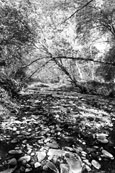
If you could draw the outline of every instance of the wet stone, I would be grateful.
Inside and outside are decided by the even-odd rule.
[[[30,133],[25,131],[21,133],[24,134],[22,135],[28,136],[32,134]]]
[[[101,167],[101,165],[99,164],[100,163],[95,160],[92,160],[91,164],[97,169],[99,170]]]
[[[20,157],[18,161],[21,162],[25,163],[24,162],[26,163],[30,161],[31,159],[32,158],[28,155],[24,155],[26,156]]]
[[[44,144],[44,140],[42,139],[40,140],[38,140],[39,145],[40,144]]]
[[[89,166],[91,166],[91,162],[90,164],[89,160],[85,159],[82,161]]]
[[[34,156],[36,154],[33,152],[32,151],[31,156]]]
[[[34,165],[35,168],[37,168],[41,166],[42,165],[38,162],[37,161]]]
[[[49,132],[53,134],[55,133],[55,130],[53,129]]]
[[[69,168],[67,164],[60,164],[60,169],[62,173],[69,173]]]
[[[13,139],[12,141],[11,139],[11,143],[15,144],[16,142],[17,144],[17,139]]]
[[[27,154],[30,154],[32,151],[31,147],[30,150],[29,148]]]
[[[31,165],[27,163],[26,166],[28,168],[32,167],[31,166]]]
[[[20,167],[20,172],[23,173],[25,172],[25,167],[23,166]]]
[[[16,145],[15,150],[19,150],[21,148],[17,146]]]
[[[20,150],[10,150],[8,153],[12,155],[21,155],[22,153],[22,151]]]
[[[59,148],[59,144],[58,146],[57,142],[51,142],[53,143],[48,143],[46,144],[48,147],[56,149]]]
[[[13,159],[8,160],[8,164],[11,166],[16,166],[17,164],[17,160],[15,158],[11,158]]]
[[[15,127],[12,128],[13,131],[17,131],[17,128]]]
[[[43,161],[46,156],[46,151],[40,151],[36,152],[36,153],[39,163],[40,161],[41,163],[42,159]]]
[[[25,173],[32,171],[32,168],[26,168],[25,171]]]
[[[103,149],[102,152],[103,155],[101,155],[107,158],[109,158],[113,160],[114,158],[114,156],[110,153],[107,151]]]
[[[89,173],[91,170],[90,166],[86,165],[85,164],[85,168]]]
[[[65,154],[65,151],[58,149],[49,149],[48,154],[47,152],[48,157],[50,160],[55,156],[60,157]]]
[[[28,132],[31,132],[32,130],[33,129],[28,129]]]
[[[22,142],[23,144],[27,143],[27,140],[23,140]]]

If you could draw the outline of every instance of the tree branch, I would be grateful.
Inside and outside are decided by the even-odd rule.
[[[52,59],[49,60],[42,65],[42,66],[37,68],[28,78],[28,79],[32,77],[36,72],[38,72],[39,69],[41,72],[41,68],[46,66],[51,60]]]
[[[59,57],[52,57],[53,60],[53,58],[56,59],[67,59],[79,61],[91,61],[91,62],[103,64],[108,65],[115,66],[115,62],[107,62],[96,60],[94,60],[90,58],[85,59],[80,57],[68,57],[63,56]]]
[[[80,57],[74,58],[76,57],[67,57],[63,56],[59,57],[52,57],[52,55],[51,55],[48,57],[46,57],[51,59],[49,60],[48,61],[48,62],[56,59],[61,59],[59,60],[64,59],[66,59],[80,61],[87,61],[85,62],[90,61],[96,63],[105,64],[106,65],[115,66],[115,63],[113,62],[114,63],[101,61],[95,60],[94,60],[90,58],[85,59]],[[34,60],[25,66],[21,67],[24,68],[25,68],[31,65],[37,61],[41,60],[43,58],[38,58]]]
[[[60,24],[63,24],[64,23],[71,18],[78,12],[80,11],[91,3],[93,0],[91,0],[88,2],[80,8],[78,9],[67,18]]]
[[[23,68],[29,67],[31,65],[39,60],[43,59],[43,57],[39,58],[38,58],[32,61],[28,64],[22,67]]]

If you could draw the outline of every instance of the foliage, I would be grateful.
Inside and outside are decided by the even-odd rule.
[[[6,4],[0,7],[0,59],[5,61],[6,65],[4,68],[5,72],[8,76],[10,76],[14,77],[18,69],[26,63],[26,58],[25,58],[28,53],[28,51],[31,51],[33,42],[35,41],[35,36],[34,32],[31,27],[28,19],[21,11],[21,10],[16,8],[12,6],[9,6]]]
[[[98,32],[99,30],[100,34],[104,34],[110,32],[114,37],[114,22],[115,16],[114,1],[112,0],[108,2],[102,0],[101,3],[99,5],[98,2],[97,1],[93,1],[82,10],[81,10],[77,13],[76,14],[76,32],[78,36],[78,38],[81,33],[81,37],[80,37],[82,40],[87,42],[91,40],[89,39],[93,39],[91,33],[91,31],[95,31],[96,28],[97,32],[97,36],[98,36]],[[79,4],[79,8],[84,5],[84,1],[80,1]],[[102,2],[102,5],[100,5],[101,4]],[[87,0],[86,2],[88,2]]]
[[[115,65],[114,67],[115,63],[115,57],[114,59],[115,53],[115,47],[112,47],[105,56],[105,62],[109,62],[113,65],[102,65],[98,68],[97,69],[96,73],[99,77],[100,74],[104,79],[105,81],[110,82],[114,82],[115,76]]]
[[[19,88],[20,85],[14,80],[17,80],[22,81],[24,77],[25,79],[26,73],[26,68],[21,68],[24,67],[27,63],[27,56],[33,49],[33,44],[35,41],[35,35],[34,27],[32,27],[31,22],[31,21],[27,15],[23,10],[23,8],[19,7],[14,7],[16,6],[10,3],[6,2],[5,3],[1,3],[0,10],[0,64],[1,68],[0,70],[2,75],[0,77],[0,81],[1,87],[2,87],[13,97],[18,97]]]
[[[19,84],[14,80],[8,77],[3,73],[1,71],[0,76],[0,86],[7,91],[9,95],[13,98],[19,98],[19,94],[18,93],[20,90],[21,89]]]
[[[97,1],[93,1],[87,6],[82,10],[81,10],[77,13],[76,14],[76,32],[77,36],[76,38],[83,44],[87,44],[95,42],[95,40],[98,40],[100,36],[104,35],[105,39],[106,37],[106,42],[111,45],[109,46],[111,47],[109,51],[104,53],[104,61],[108,63],[108,62],[112,64],[108,66],[107,64],[100,64],[100,67],[95,70],[97,71],[96,75],[101,76],[106,81],[113,81],[115,77],[115,72],[113,64],[114,64],[114,54],[113,52],[114,48],[115,30],[115,10],[114,6],[115,2],[113,0],[109,1],[109,2],[105,0],[106,1],[101,1],[101,3],[99,5]],[[84,2],[80,0],[79,5],[79,9],[82,5],[83,7]],[[91,56],[91,53],[89,53],[89,56]],[[95,54],[93,57],[94,60],[95,56]],[[102,59],[103,61],[103,57],[101,57]]]

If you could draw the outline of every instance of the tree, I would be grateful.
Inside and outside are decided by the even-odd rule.
[[[106,53],[104,60],[105,58],[105,62],[109,62],[110,64],[110,65],[104,64],[97,68],[96,73],[98,76],[102,76],[106,82],[110,82],[114,83],[115,75],[115,65],[114,67],[115,63],[115,47],[112,47],[107,53],[107,55]],[[112,63],[114,65],[111,65]]]
[[[96,69],[96,63],[101,64],[108,64],[113,63],[109,61],[107,63],[102,57],[101,61],[99,56],[97,60],[98,50],[95,55],[93,52],[95,40],[99,39],[101,35],[107,36],[106,34],[112,33],[109,29],[109,19],[106,20],[105,14],[108,8],[108,1],[102,1],[104,5],[99,7],[97,1],[93,0],[85,1],[81,0],[81,1],[77,0],[67,1],[64,2],[55,0],[50,2],[46,0],[42,1],[38,0],[30,1],[32,0],[26,1],[19,1],[17,0],[18,4],[19,11],[23,14],[29,18],[29,22],[34,28],[37,33],[36,37],[37,43],[36,41],[36,45],[33,39],[31,42],[35,48],[33,52],[28,57],[28,64],[23,65],[26,67],[33,66],[37,68],[31,72],[30,77],[42,69],[52,61],[72,80],[76,81],[83,77],[87,73],[89,77],[95,79],[95,69],[93,73],[91,68]],[[21,51],[24,56],[25,54],[25,48]],[[32,28],[28,30],[31,36]],[[83,46],[81,50],[79,50],[79,46]],[[112,36],[109,41],[111,42]],[[75,11],[72,14],[71,11]]]
[[[79,1],[79,0],[74,3],[77,3],[77,10],[70,15],[66,20],[65,18],[65,22],[68,22],[68,20],[72,20],[72,18],[75,18],[76,20],[76,39],[77,39],[85,46],[87,43],[87,49],[89,49],[90,45],[94,45],[95,41],[99,39],[104,35],[105,39],[106,37],[106,43],[107,41],[110,46],[110,50],[104,54],[101,58],[105,63],[105,64],[100,62],[100,67],[95,71],[99,72],[95,74],[98,75],[104,78],[105,80],[106,81],[111,80],[109,81],[113,81],[115,77],[114,62],[114,53],[115,31],[115,10],[114,5],[115,7],[115,3],[113,0],[109,1],[103,0],[100,2],[94,0],[90,1]],[[94,62],[95,64],[95,56],[93,56]],[[89,52],[89,56],[91,56],[91,55]]]
[[[22,10],[12,6],[13,5],[9,6],[7,4],[3,4],[0,8],[0,61],[5,63],[4,65],[1,73],[4,73],[4,75],[1,75],[0,78],[0,82],[3,87],[5,87],[6,90],[11,90],[9,91],[13,92],[13,85],[10,85],[10,79],[8,83],[8,78],[14,78],[23,66],[27,63],[26,61],[26,57],[28,54],[33,48],[33,44],[35,41],[35,32],[33,27],[29,24],[31,24],[28,18],[23,12]],[[12,82],[11,82],[12,84],[14,83]],[[8,84],[9,86],[9,87],[7,86]]]
[[[7,75],[12,75],[13,72],[14,74],[14,76],[18,68],[26,63],[26,59],[24,58],[28,53],[28,51],[30,51],[32,47],[32,43],[34,42],[35,36],[35,35],[32,29],[34,28],[30,27],[28,19],[21,13],[21,10],[19,10],[10,6],[5,5],[5,6],[0,7],[0,29],[1,33],[0,42],[1,55],[0,59],[3,60],[5,60],[6,66],[6,72],[7,72],[9,68],[9,74]]]

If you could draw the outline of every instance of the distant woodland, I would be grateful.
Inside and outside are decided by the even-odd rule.
[[[74,87],[77,87],[79,92],[85,93],[100,94],[106,96],[115,96],[115,29],[115,4],[114,0],[106,1],[108,0],[85,0],[32,0],[0,0],[0,86],[10,93],[9,94],[15,97],[19,91],[29,82],[36,80],[43,83],[50,83],[62,85],[70,85]]]

